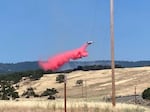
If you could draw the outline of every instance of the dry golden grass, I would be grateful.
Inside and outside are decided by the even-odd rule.
[[[54,101],[0,101],[0,112],[64,112],[63,104],[63,100],[58,100]],[[121,104],[117,104],[115,108],[114,109],[110,103],[96,102],[89,102],[73,100],[69,100],[67,103],[67,112],[149,112],[150,110],[146,108],[134,105]]]
[[[87,84],[87,87],[85,88],[84,86],[84,94],[86,88],[87,90],[87,94],[88,98],[95,97],[111,96],[111,70],[97,70],[95,71],[77,71],[70,73],[67,74],[68,78],[67,87],[67,96],[72,98],[77,97],[82,97],[82,92],[81,87],[79,87],[75,86],[76,81],[82,79],[82,80],[86,80]],[[134,94],[134,87],[136,84],[137,88],[137,94],[141,94],[144,89],[148,87],[149,87],[150,81],[150,67],[138,67],[136,68],[120,68],[115,70],[116,78],[116,94],[117,96],[124,95],[130,95]],[[58,97],[62,98],[63,96],[63,84],[56,83],[56,76],[59,74],[45,74],[40,80],[34,81],[28,81],[30,80],[23,81],[19,83],[20,87],[18,91],[21,95],[26,89],[26,88],[32,86],[30,87],[36,88],[35,91],[39,94],[47,88],[54,88],[58,89],[59,92]]]

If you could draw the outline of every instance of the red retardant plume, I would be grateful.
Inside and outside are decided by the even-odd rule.
[[[88,53],[86,49],[87,49],[88,45],[92,44],[94,42],[90,41],[88,42],[79,48],[74,50],[69,51],[62,53],[59,54],[55,56],[48,59],[48,61],[40,61],[38,62],[40,67],[44,70],[46,71],[48,70],[52,70],[52,71],[56,70],[63,65],[71,60],[71,59],[74,60],[84,57],[88,56]]]

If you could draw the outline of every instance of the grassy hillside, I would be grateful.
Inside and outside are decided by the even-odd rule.
[[[66,74],[67,76],[67,111],[70,112],[150,112],[149,108],[138,105],[128,104],[122,104],[117,102],[116,108],[112,107],[111,103],[108,103],[100,101],[101,98],[110,97],[111,93],[111,70],[107,69],[107,70],[85,71],[77,71],[70,73]],[[32,81],[28,78],[24,78],[17,84],[21,87],[19,87],[18,91],[21,95],[26,89],[27,88],[32,87],[34,88],[36,93],[40,94],[41,93],[47,88],[54,88],[58,89],[59,93],[56,97],[60,97],[52,101],[39,98],[33,99],[26,99],[22,98],[17,101],[0,101],[0,111],[3,112],[22,112],[26,111],[31,112],[61,112],[64,110],[63,93],[63,83],[59,84],[60,83],[56,83],[56,76],[60,74],[45,74],[41,79],[33,81]],[[141,94],[144,89],[148,87],[149,87],[150,79],[149,81],[150,75],[150,67],[140,67],[138,68],[120,68],[115,70],[116,72],[116,95],[119,96],[133,95],[134,93],[134,87],[137,86],[137,94]],[[84,86],[76,86],[76,81],[79,80],[84,80]],[[85,97],[87,96],[87,100],[85,100],[86,98]],[[82,96],[82,92],[83,90],[83,94]]]
[[[70,73],[66,74],[67,76],[67,96],[71,98],[81,98],[82,96],[82,91],[83,91],[83,95],[84,97],[86,96],[89,98],[106,97],[106,96],[110,97],[111,95],[111,70],[98,70],[94,71],[77,71]],[[141,94],[144,89],[150,86],[150,67],[138,67],[136,68],[120,68],[115,70],[116,72],[116,95],[118,96],[123,95],[121,96],[129,95],[133,95],[134,93],[134,88],[136,85],[137,89],[137,94]],[[18,83],[19,85],[20,86],[18,90],[19,94],[21,94],[29,87],[33,87],[38,94],[42,93],[46,88],[54,88],[58,89],[59,93],[57,96],[57,97],[62,98],[63,96],[63,83],[59,84],[60,83],[56,83],[56,76],[59,74],[54,74],[48,75],[50,74],[45,74],[40,80],[32,81],[29,80],[29,79],[22,81]],[[76,81],[82,79],[80,80],[84,80],[84,85],[83,90],[82,89],[82,86],[76,86]]]

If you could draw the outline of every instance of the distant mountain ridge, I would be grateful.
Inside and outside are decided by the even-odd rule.
[[[34,62],[27,62],[13,63],[5,63],[7,64],[3,63],[0,63],[0,73],[3,73],[16,72],[30,70],[35,70],[39,69],[38,64],[35,60]]]
[[[0,63],[0,73],[18,72],[20,71],[35,70],[40,69],[38,65],[37,61],[32,61],[34,62],[28,62],[12,63]],[[99,65],[110,65],[111,61],[71,61],[60,68],[59,71],[61,70],[72,69],[77,68],[78,66]],[[115,64],[118,65],[122,66],[123,67],[137,67],[150,66],[150,61],[115,61]]]
[[[105,61],[72,61],[66,64],[60,68],[60,70],[71,69],[77,68],[79,66],[85,66],[90,65],[88,66],[93,65],[111,65],[111,61],[107,60],[103,60]],[[150,66],[150,61],[115,61],[115,65],[119,65],[123,67],[137,67]]]

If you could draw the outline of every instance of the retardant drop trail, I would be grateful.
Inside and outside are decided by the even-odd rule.
[[[88,53],[86,49],[87,49],[88,45],[92,44],[94,42],[90,41],[84,44],[84,45],[79,48],[69,51],[61,53],[55,56],[50,58],[46,61],[40,61],[38,62],[40,67],[44,70],[46,71],[48,70],[52,70],[52,71],[56,70],[63,65],[68,62],[72,59],[73,60],[79,59],[83,57],[87,57],[88,55]]]

